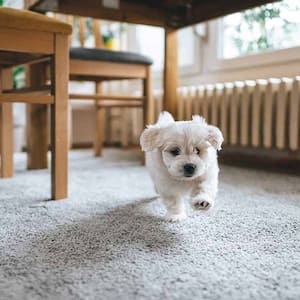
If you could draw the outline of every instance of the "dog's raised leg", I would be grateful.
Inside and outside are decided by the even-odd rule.
[[[170,222],[177,222],[182,220],[186,218],[187,216],[185,211],[185,207],[183,199],[180,197],[172,197],[168,196],[170,197],[164,197],[163,199],[163,203],[165,204],[167,211],[166,216],[165,214],[165,219]]]
[[[215,198],[216,198],[218,181],[217,177],[213,178],[211,178],[201,182],[196,183],[192,190],[190,199],[190,203],[193,209],[196,210],[207,210],[213,207]]]

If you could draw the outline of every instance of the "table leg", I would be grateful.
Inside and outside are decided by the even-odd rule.
[[[170,112],[176,120],[178,118],[177,109],[177,97],[178,75],[178,49],[177,34],[177,30],[167,28],[165,31],[165,56],[164,79],[164,102],[163,109]]]
[[[39,104],[27,104],[27,151],[28,155],[27,164],[28,169],[44,169],[48,167],[48,161],[47,157],[48,147],[48,122],[47,105]],[[39,64],[34,64],[29,67],[29,85],[32,87],[39,87],[45,85],[46,81],[46,69],[47,65],[44,63]]]

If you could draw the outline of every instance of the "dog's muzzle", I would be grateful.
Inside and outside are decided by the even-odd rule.
[[[184,174],[185,177],[192,177],[195,173],[197,166],[195,164],[189,163],[187,164],[186,164],[183,166]]]

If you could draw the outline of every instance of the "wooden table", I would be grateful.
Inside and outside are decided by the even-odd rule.
[[[178,70],[178,59],[177,30],[184,27],[246,9],[276,1],[274,0],[83,0],[25,0],[26,8],[40,12],[52,11],[67,14],[85,16],[102,19],[131,23],[158,26],[165,28],[165,55],[164,78],[164,110],[171,112],[176,118],[177,114],[177,102]],[[38,166],[40,162],[37,162],[34,168]],[[45,159],[41,160],[45,163]]]
[[[164,109],[169,111],[176,116],[177,111],[176,104],[176,89],[178,84],[177,49],[177,30],[181,28],[211,19],[219,17],[242,10],[275,1],[273,0],[83,0],[28,0],[26,6],[30,9],[41,12],[52,11],[68,14],[86,16],[95,18],[111,20],[123,22],[165,27],[165,58],[164,81]],[[115,7],[108,7],[110,5]]]

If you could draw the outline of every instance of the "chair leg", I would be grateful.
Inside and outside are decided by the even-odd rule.
[[[27,169],[48,169],[48,159],[47,155],[48,151],[48,115],[47,113],[48,109],[47,105],[39,104],[27,104],[26,106],[27,124],[26,128],[27,144]]]
[[[68,107],[68,121],[69,119],[68,126],[68,147],[70,151],[72,148],[72,143],[73,145],[72,138],[72,126],[73,128],[72,119],[72,107],[70,104]]]
[[[39,104],[26,104],[27,124],[26,128],[27,136],[27,169],[44,169],[48,168],[48,160],[47,156],[48,150],[48,109],[47,105]],[[30,87],[38,87],[44,85],[46,81],[47,63],[39,63],[37,64],[33,64],[28,67],[29,71],[29,81],[28,83]]]
[[[143,81],[143,94],[145,97],[143,111],[143,117],[144,127],[155,122],[154,115],[154,104],[153,100],[152,81],[152,77],[151,68],[149,65],[147,68],[147,75],[145,79]],[[142,164],[145,165],[145,154],[143,151],[142,158]]]
[[[104,108],[100,108],[96,107],[96,136],[94,146],[94,153],[96,157],[98,157],[102,156],[103,151],[104,135],[104,128],[105,112]]]
[[[0,142],[1,164],[1,178],[8,178],[13,176],[13,122],[12,103],[2,103],[0,110],[0,137],[1,141]]]
[[[102,156],[102,152],[104,139],[104,126],[105,112],[104,108],[101,108],[97,107],[97,105],[99,101],[95,101],[96,118],[95,122],[96,122],[94,146],[94,153],[96,157]],[[99,94],[102,92],[102,85],[100,82],[96,83],[96,93]]]
[[[1,177],[8,178],[13,176],[13,120],[13,116],[12,103],[2,103],[0,106],[0,143],[1,165]],[[8,89],[12,88],[13,84],[12,69],[6,69],[4,70],[0,70],[0,87],[3,89]]]
[[[68,90],[69,64],[68,41],[67,36],[58,34],[55,34],[55,50],[53,68],[52,82],[54,85],[54,104],[51,105],[51,145],[52,157],[51,164],[52,198],[54,200],[63,199],[68,197]]]
[[[152,90],[152,79],[151,68],[149,65],[147,68],[147,75],[143,82],[144,95],[145,97],[143,110],[144,116],[144,124],[145,126],[151,124],[153,124],[155,122],[154,117],[154,106]]]

